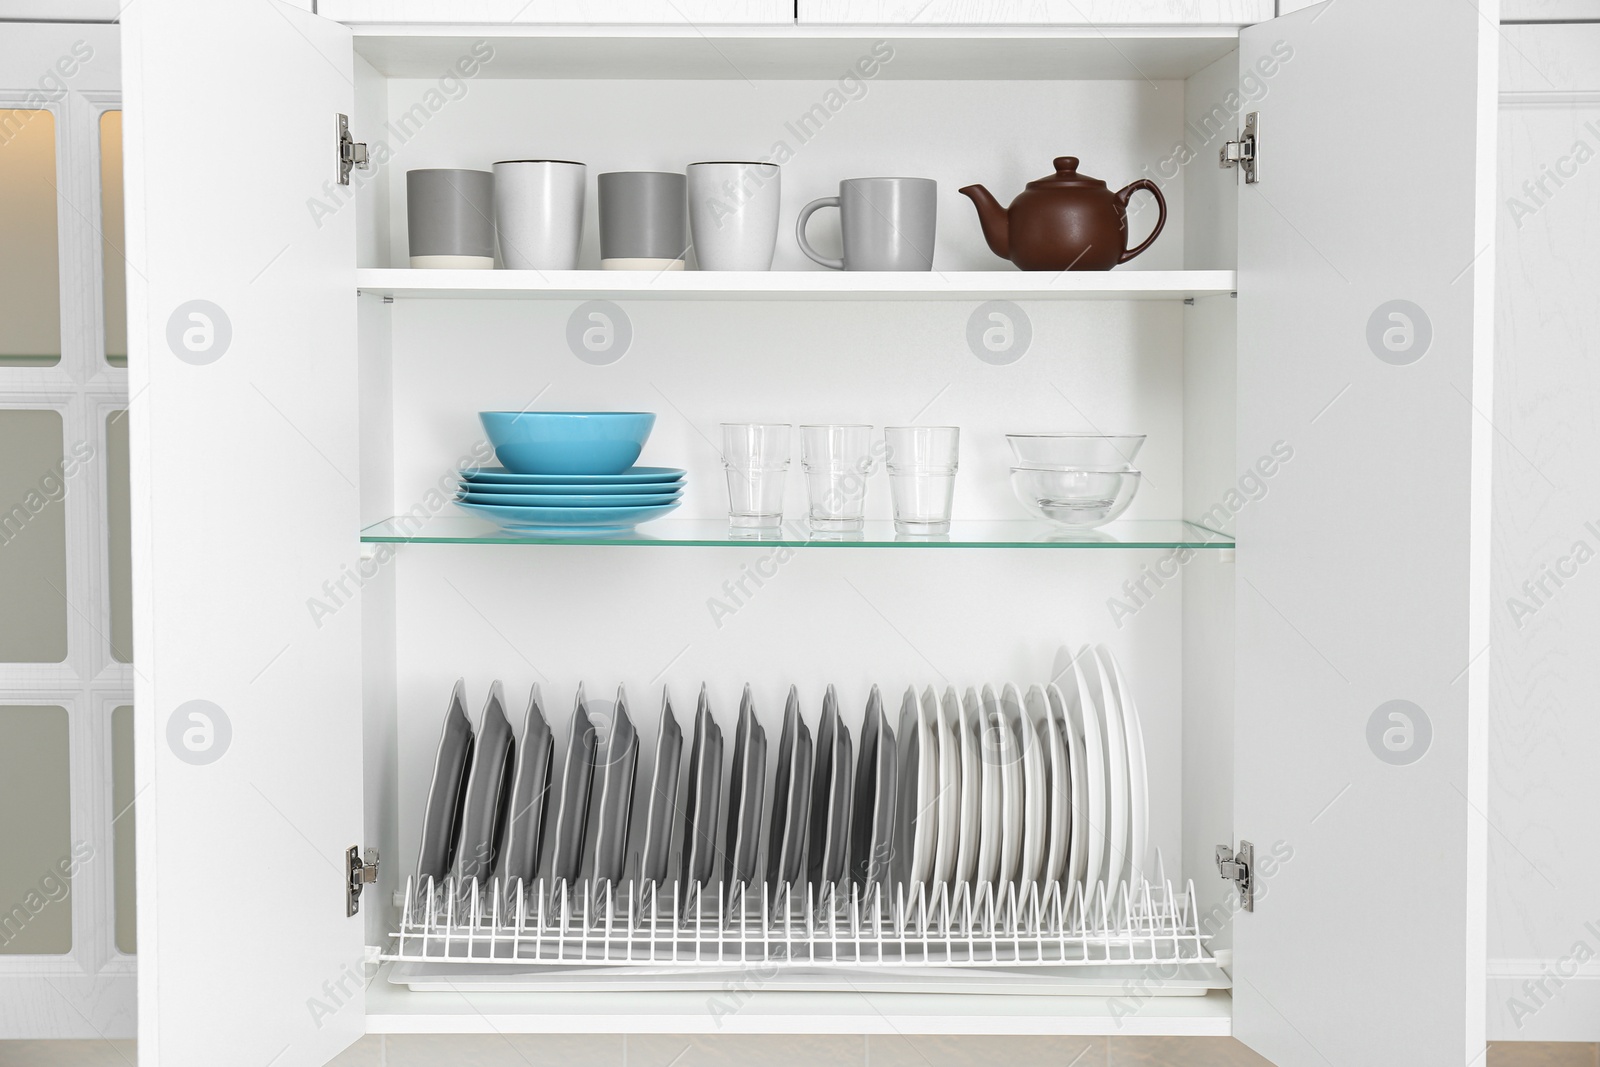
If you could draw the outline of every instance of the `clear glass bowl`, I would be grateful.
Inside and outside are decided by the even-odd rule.
[[[1013,492],[1031,515],[1072,528],[1093,528],[1114,520],[1128,508],[1137,492],[1141,479],[1141,471],[1126,468],[1050,467],[1015,467],[1010,470]]]
[[[1146,440],[1146,435],[1108,435],[1081,433],[1042,433],[1038,434],[1007,434],[1006,438],[1019,467],[1091,468],[1124,468],[1132,463]]]

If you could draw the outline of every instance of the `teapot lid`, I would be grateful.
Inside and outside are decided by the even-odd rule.
[[[1103,181],[1078,172],[1079,158],[1070,156],[1056,157],[1053,163],[1057,171],[1053,174],[1028,183],[1028,188],[1062,186],[1087,186],[1105,188],[1107,184]]]

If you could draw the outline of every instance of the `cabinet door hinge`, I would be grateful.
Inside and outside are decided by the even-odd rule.
[[[1237,889],[1242,910],[1254,911],[1253,860],[1253,846],[1250,842],[1241,840],[1236,851],[1225,844],[1216,847],[1216,860],[1220,875],[1225,880],[1233,882]]]
[[[354,141],[349,129],[348,118],[343,114],[336,114],[336,123],[338,171],[338,185],[349,185],[351,172],[355,166],[366,170],[369,165],[368,149],[365,143]]]
[[[365,885],[376,882],[378,873],[379,855],[376,849],[366,849],[364,856],[358,846],[352,846],[347,849],[347,917],[358,914],[361,896]]]
[[[1244,129],[1238,140],[1230,140],[1224,143],[1220,152],[1220,165],[1224,168],[1239,166],[1248,185],[1260,181],[1260,134],[1259,113],[1251,112],[1246,115]]]

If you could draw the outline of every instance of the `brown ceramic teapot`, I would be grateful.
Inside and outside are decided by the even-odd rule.
[[[1006,209],[980,184],[959,189],[975,203],[986,242],[994,252],[1025,270],[1107,270],[1144,252],[1162,231],[1168,213],[1164,198],[1155,183],[1141,178],[1113,194],[1103,181],[1078,173],[1078,157],[1055,158],[1056,173],[1029,183]],[[1155,196],[1161,214],[1149,236],[1140,245],[1128,250],[1127,205],[1132,194],[1142,188]]]

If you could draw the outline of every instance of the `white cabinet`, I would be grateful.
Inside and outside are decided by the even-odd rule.
[[[1286,1067],[1332,1062],[1468,1063],[1482,1050],[1487,472],[1489,205],[1493,156],[1494,28],[1462,4],[1349,1],[1246,27],[961,32],[944,27],[351,27],[274,3],[238,11],[179,0],[126,12],[134,390],[151,399],[134,425],[140,722],[141,1057],[165,1065],[209,1064],[241,1037],[286,1064],[321,1063],[360,1032],[1232,1033]],[[748,680],[773,737],[786,686],[864,695],[867,687],[1044,679],[1061,642],[1108,642],[1135,680],[1150,739],[1152,840],[1234,962],[1232,996],[1033,996],[760,989],[722,1016],[695,992],[424,993],[362,978],[396,922],[393,900],[411,871],[444,697],[460,675],[478,704],[492,679],[565,705],[578,682],[687,699],[705,680],[725,728]],[[737,419],[961,424],[960,545],[798,546],[725,618],[707,608],[764,550],[720,536],[558,547],[451,536],[439,487],[476,442],[475,411],[532,404],[659,411],[650,457],[687,468],[696,530],[722,516],[715,424]],[[593,171],[679,167],[698,158],[765,158],[785,144],[784,235],[773,274],[637,276],[406,271],[405,170],[534,155],[585,160]],[[1024,275],[989,255],[958,186],[983,181],[1004,201],[1069,151],[1116,187],[1147,175],[1167,192],[1168,229],[1144,258],[1107,275]],[[1134,521],[1202,522],[1238,537],[1237,552],[1183,552],[1171,532],[1132,547],[1016,536],[1001,432],[1030,426],[1149,432]],[[917,173],[939,181],[939,247],[931,274],[877,278],[817,272],[786,238],[798,207],[851,175]],[[633,346],[606,367],[578,360],[564,342],[569,316],[588,299],[612,300],[631,320]],[[1030,321],[1033,347],[1006,366],[978,358],[965,340],[977,304],[1010,299]],[[1254,841],[1257,906],[1243,913],[1215,868],[1215,848]],[[1260,116],[1260,184],[1244,184],[1216,158],[1252,111]],[[346,918],[346,848],[380,848],[379,883]],[[373,151],[374,167],[335,184],[334,115]],[[168,743],[170,724],[200,712],[216,727],[210,763]],[[1420,176],[1404,188],[1368,166],[1372,132],[1400,122],[1414,134],[1387,144],[1384,174]],[[875,78],[842,82],[857,56],[883,45],[893,54]],[[381,523],[418,508],[428,524],[395,547]],[[592,203],[579,266],[596,264]],[[868,517],[888,515],[881,484]]]
[[[1246,25],[1271,19],[1274,15],[1272,0],[1161,0],[1155,3],[1136,0],[797,0],[796,15],[800,24],[850,24],[983,26],[996,25],[1145,26]]]
[[[467,2],[442,2],[438,0],[324,0],[318,11],[327,18],[350,24],[486,24],[550,26],[561,25],[643,25],[689,28],[719,24],[742,25],[792,23],[794,0],[471,0]]]

